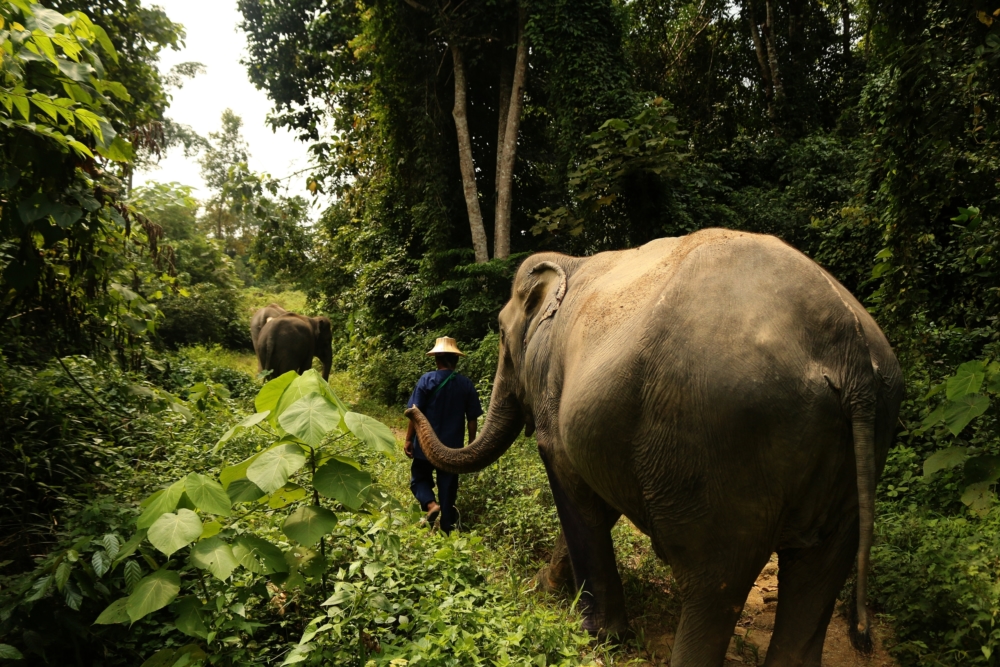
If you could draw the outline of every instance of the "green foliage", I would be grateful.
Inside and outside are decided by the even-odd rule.
[[[1000,523],[1000,515],[994,510],[981,519],[943,516],[918,512],[899,513],[897,508],[884,507],[876,524],[877,539],[873,554],[872,588],[876,603],[890,611],[898,642],[892,651],[902,665],[960,664],[965,665],[995,665],[1000,651],[1000,633],[994,620],[1000,611],[1000,596],[995,583],[995,574],[1000,564]]]
[[[173,349],[193,345],[221,345],[234,350],[252,349],[249,327],[249,318],[241,308],[240,295],[236,290],[210,283],[201,283],[175,295],[171,294],[156,303],[164,319],[158,330],[158,339],[166,346]]]

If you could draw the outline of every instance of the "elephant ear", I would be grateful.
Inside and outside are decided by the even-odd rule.
[[[525,347],[542,323],[555,315],[561,304],[567,290],[567,279],[566,274],[562,267],[550,261],[543,261],[534,266],[527,274],[522,290],[526,325],[524,340]]]

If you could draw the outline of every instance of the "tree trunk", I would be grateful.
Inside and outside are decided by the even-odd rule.
[[[774,100],[776,106],[780,106],[784,97],[784,92],[783,85],[779,69],[778,56],[775,39],[774,0],[766,0],[766,20],[764,34],[767,43],[768,57],[771,75],[771,80],[774,92]]]
[[[464,66],[464,57],[459,46],[453,43],[451,47],[454,68],[455,98],[452,114],[456,125],[463,189],[466,202],[476,262],[485,263],[489,259],[486,234],[484,228],[478,195],[471,141],[467,117],[467,85]]]
[[[500,183],[500,176],[507,120],[511,97],[511,89],[513,82],[513,67],[506,55],[502,53],[500,67],[498,133],[496,147],[496,161],[494,203],[499,195]]]
[[[505,259],[510,255],[510,220],[511,214],[513,177],[520,120],[523,107],[528,55],[526,31],[526,10],[522,7],[519,11],[519,18],[516,60],[504,136],[502,155],[498,156],[498,169],[497,210],[495,224],[494,258]]]

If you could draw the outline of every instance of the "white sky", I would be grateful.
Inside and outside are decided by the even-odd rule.
[[[235,0],[143,0],[143,4],[161,6],[173,21],[184,24],[186,31],[186,48],[179,51],[166,50],[161,53],[160,69],[165,72],[178,63],[194,61],[206,65],[206,72],[186,82],[182,89],[173,91],[173,100],[166,114],[176,122],[190,126],[203,137],[220,128],[222,112],[229,107],[244,120],[243,134],[249,146],[250,155],[249,168],[283,178],[308,166],[307,146],[285,130],[273,131],[264,121],[272,105],[263,91],[257,90],[249,81],[246,70],[239,62],[246,50],[246,36],[236,28],[241,18]],[[200,176],[200,167],[194,158],[184,158],[182,149],[174,148],[153,170],[136,173],[135,184],[140,185],[149,181],[168,182],[174,181],[197,188],[195,195],[203,199],[208,193]],[[306,188],[306,173],[283,181],[289,195],[301,194],[312,200]]]

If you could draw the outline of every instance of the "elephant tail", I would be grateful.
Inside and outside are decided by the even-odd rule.
[[[874,536],[874,503],[878,474],[875,433],[878,377],[878,362],[872,354],[864,327],[856,311],[845,297],[846,292],[831,276],[821,269],[821,274],[846,312],[842,324],[846,330],[849,350],[846,357],[850,360],[840,376],[844,390],[841,395],[842,405],[851,422],[856,471],[859,523],[859,539],[857,553],[856,603],[850,615],[850,637],[852,645],[860,652],[870,655],[873,651],[870,619],[867,606],[867,583],[870,567],[870,554]],[[840,393],[837,383],[828,376],[827,381]]]

